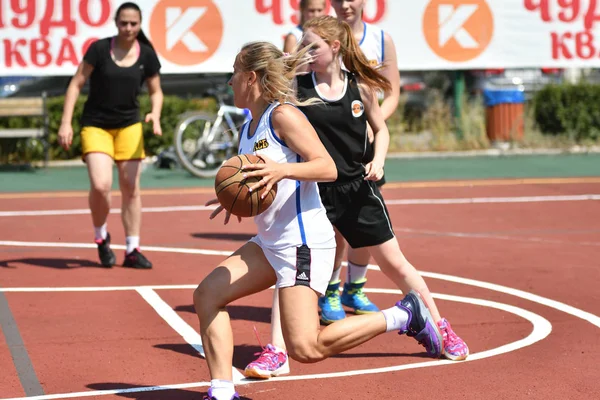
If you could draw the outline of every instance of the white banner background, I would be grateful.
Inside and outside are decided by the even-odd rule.
[[[396,43],[399,70],[471,69],[519,67],[600,67],[600,0],[368,0],[366,17],[388,32]],[[298,0],[138,0],[143,16],[143,29],[157,48],[164,73],[230,72],[235,55],[244,43],[255,40],[268,40],[281,47],[284,35],[296,24]],[[115,35],[114,13],[121,1],[107,0],[0,0],[0,76],[19,75],[72,75],[82,57],[84,44],[94,39]],[[62,25],[47,26],[50,21],[73,20],[71,33]],[[110,3],[110,9],[102,26],[90,26],[83,21],[98,22]],[[167,12],[174,22],[167,34]],[[167,51],[166,36],[170,37],[173,50]],[[42,33],[44,27],[49,27],[47,35]]]

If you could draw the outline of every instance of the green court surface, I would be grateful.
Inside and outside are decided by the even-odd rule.
[[[388,182],[426,181],[447,180],[514,178],[584,177],[600,176],[600,154],[569,154],[567,155],[554,155],[475,157],[425,158],[413,159],[391,158],[386,161],[386,178]],[[65,190],[86,190],[89,186],[87,172],[82,163],[82,167],[70,167],[36,168],[20,171],[0,171],[0,192],[60,191]],[[142,173],[141,188],[174,188],[178,187],[213,186],[213,179],[197,179],[185,171],[177,169],[173,170],[157,169],[149,164]],[[115,169],[113,188],[118,187]]]

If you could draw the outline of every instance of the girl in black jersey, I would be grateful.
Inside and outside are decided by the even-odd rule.
[[[116,262],[116,256],[110,248],[110,235],[107,231],[107,219],[110,208],[110,192],[112,185],[112,171],[113,161],[117,164],[122,202],[122,220],[126,236],[126,250],[123,266],[147,269],[153,266],[139,250],[141,217],[140,183],[141,161],[145,156],[138,98],[143,82],[147,84],[153,109],[145,118],[145,122],[152,122],[154,134],[161,135],[160,117],[163,99],[159,75],[161,65],[153,48],[141,29],[141,10],[135,3],[124,3],[117,9],[115,19],[119,35],[95,41],[88,49],[66,92],[62,121],[58,134],[60,146],[67,149],[71,146],[73,134],[72,123],[73,110],[78,96],[86,80],[90,78],[90,90],[81,119],[82,153],[89,172],[90,182],[89,203],[101,265],[111,268]]]
[[[322,16],[309,21],[304,25],[305,33],[302,44],[315,46],[310,52],[313,59],[310,65],[311,72],[297,78],[297,90],[299,99],[319,97],[325,104],[300,107],[311,123],[336,164],[338,176],[335,182],[319,184],[321,198],[329,219],[336,229],[336,243],[344,239],[354,248],[367,248],[383,272],[405,293],[416,291],[420,293],[434,316],[439,313],[427,285],[415,268],[404,256],[396,239],[385,203],[375,182],[381,178],[389,141],[389,133],[379,106],[377,91],[388,89],[389,81],[370,66],[356,41],[348,24],[330,16]],[[364,166],[363,161],[367,143],[367,122],[372,127],[374,135],[374,159]],[[327,295],[319,299],[319,308],[337,308],[344,313],[340,303],[328,302],[340,298]],[[267,346],[263,352],[285,353],[285,342],[276,342]],[[328,287],[327,292],[339,292],[339,274]],[[268,362],[262,361],[262,377],[269,378]],[[338,250],[334,266],[339,270],[343,255]],[[279,330],[280,322],[273,318],[273,331]],[[256,364],[252,363],[247,367],[256,376]],[[432,327],[442,336],[439,326],[432,320]],[[276,340],[282,336],[276,332],[272,334],[272,340]],[[258,360],[268,360],[269,357],[261,355]],[[279,311],[274,307],[273,316],[279,315]],[[343,70],[341,60],[348,71]],[[435,356],[441,355],[429,352]]]

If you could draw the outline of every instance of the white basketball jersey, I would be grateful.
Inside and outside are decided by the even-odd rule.
[[[289,34],[293,34],[296,39],[297,44],[300,44],[302,40],[303,32],[302,28],[299,26],[295,26],[289,33]]]
[[[363,22],[364,29],[363,36],[359,44],[360,47],[363,53],[369,61],[372,66],[376,66],[382,64],[385,58],[384,47],[384,31],[376,26]]]
[[[258,234],[263,244],[269,247],[283,248],[288,247],[297,247],[304,244],[311,248],[330,248],[335,247],[334,231],[327,217],[325,209],[320,198],[317,182],[298,181],[289,179],[284,179],[278,182],[277,193],[274,201],[268,209],[254,218],[258,230]],[[258,122],[255,133],[250,137],[249,122],[244,125],[240,133],[239,154],[251,154],[262,155],[278,163],[297,163],[302,161],[299,155],[286,146],[284,142],[277,136],[272,127],[271,120],[272,111],[280,104],[276,102],[270,105],[265,111]]]

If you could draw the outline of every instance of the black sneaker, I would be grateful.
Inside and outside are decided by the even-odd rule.
[[[114,253],[110,247],[110,235],[108,232],[106,238],[103,240],[95,240],[98,247],[98,253],[102,267],[110,268],[116,264],[116,257]]]
[[[138,247],[128,254],[126,254],[123,266],[132,268],[141,269],[152,269],[152,263],[140,252]]]

